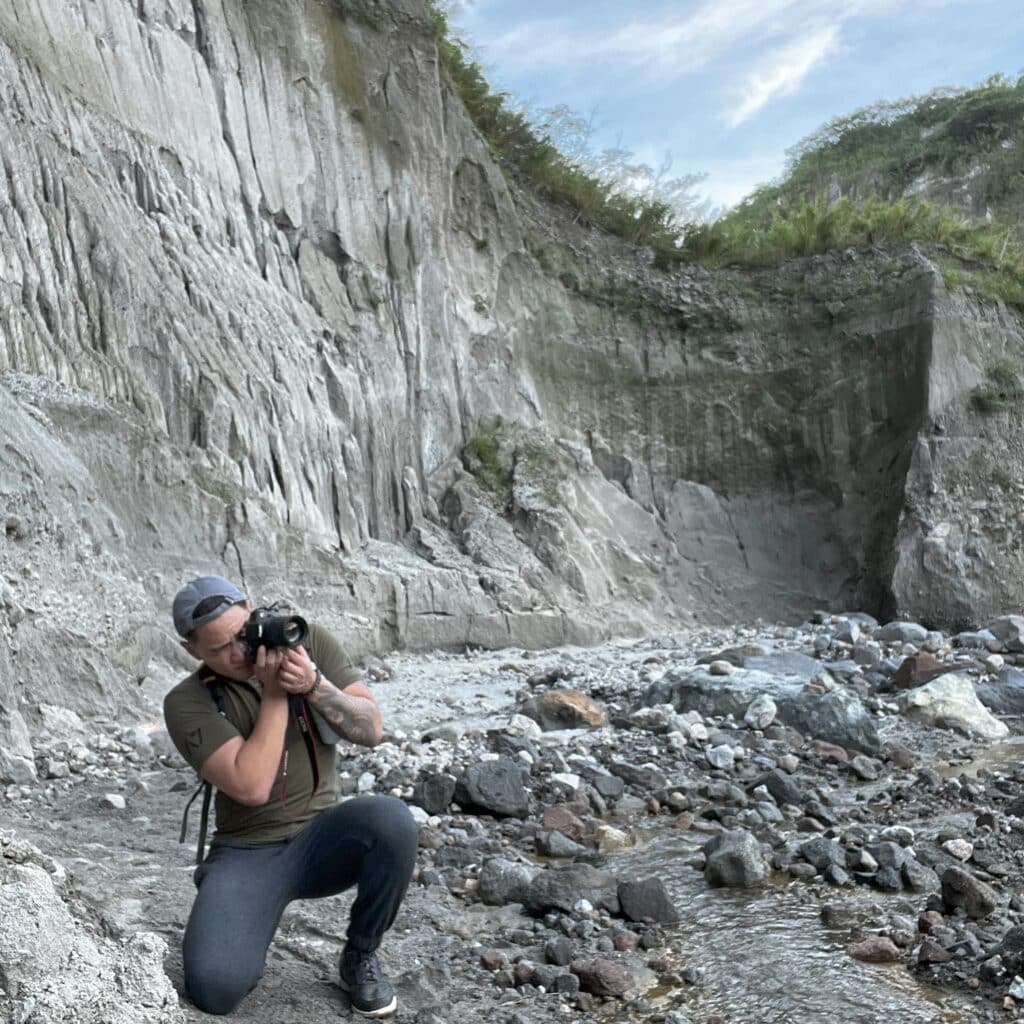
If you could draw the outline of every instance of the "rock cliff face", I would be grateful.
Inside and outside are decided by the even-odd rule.
[[[13,0],[0,6],[0,503],[5,515],[0,547],[0,737],[6,778],[31,770],[30,733],[42,723],[40,705],[134,715],[186,665],[169,629],[168,601],[187,575],[216,570],[240,580],[259,598],[285,598],[339,630],[357,655],[398,646],[545,646],[700,620],[803,617],[814,605],[854,605],[950,622],[1020,603],[1014,503],[1022,464],[1013,411],[984,416],[969,401],[997,359],[1020,359],[1024,329],[1007,310],[948,295],[927,254],[915,249],[813,258],[770,272],[659,271],[623,244],[591,234],[507,181],[441,77],[427,14],[419,0]]]

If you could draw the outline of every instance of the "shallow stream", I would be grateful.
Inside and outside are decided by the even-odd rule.
[[[966,1024],[973,1016],[960,1002],[920,983],[903,964],[879,965],[861,963],[844,954],[848,929],[827,929],[820,920],[820,904],[805,883],[776,884],[749,890],[708,888],[701,873],[685,863],[707,837],[667,830],[651,836],[643,845],[609,858],[608,870],[624,878],[661,877],[681,912],[684,922],[670,944],[680,955],[680,967],[699,968],[704,976],[684,1008],[698,1021],[716,1014],[731,1024],[870,1024]],[[846,902],[865,907],[898,901],[875,890],[834,890],[834,902]]]

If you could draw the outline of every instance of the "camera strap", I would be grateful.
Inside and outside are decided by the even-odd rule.
[[[210,807],[213,785],[203,779],[185,806],[178,843],[183,843],[186,839],[188,824],[188,816],[192,805],[201,792],[203,795],[200,819],[200,828],[197,846],[196,865],[201,864],[204,859]],[[203,666],[199,678],[208,687],[218,712],[223,717],[227,717],[224,699],[224,688],[217,674]]]
[[[310,793],[302,809],[294,814],[288,811],[287,804],[288,755],[287,744],[283,752],[280,769],[282,783],[280,800],[282,812],[289,819],[294,819],[305,813],[319,788],[320,782],[319,760],[317,755],[316,742],[309,704],[301,695],[289,694],[288,700],[289,710],[303,740],[310,761],[313,783]]]

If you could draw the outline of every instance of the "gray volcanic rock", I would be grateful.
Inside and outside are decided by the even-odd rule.
[[[457,801],[465,807],[477,809],[499,816],[510,816],[523,817],[529,812],[529,793],[524,783],[524,776],[528,776],[528,771],[522,764],[506,759],[494,761],[484,761],[471,765],[465,770],[456,787],[455,794]]]
[[[969,918],[978,919],[988,916],[998,904],[998,895],[992,888],[965,870],[950,866],[941,874],[941,889],[943,902],[949,911],[962,907]]]
[[[525,895],[524,905],[532,914],[541,915],[551,910],[570,911],[579,899],[586,899],[595,907],[603,908],[612,913],[619,913],[618,882],[614,876],[586,864],[574,864],[569,866],[549,868],[538,873],[533,879]]]
[[[978,681],[973,684],[978,700],[990,711],[999,716],[1017,716],[1024,715],[1024,670],[1005,665],[999,672],[995,682]]]
[[[514,863],[498,856],[485,861],[480,871],[478,891],[480,898],[485,904],[501,906],[511,903],[524,903],[532,878],[536,872],[525,865]]]
[[[759,884],[767,878],[768,866],[759,842],[751,833],[739,830],[721,832],[702,847],[706,858],[704,873],[710,885],[749,887]]]
[[[696,710],[707,716],[731,714],[741,719],[751,701],[761,694],[768,694],[776,704],[778,721],[803,733],[872,755],[880,753],[880,743],[874,723],[856,694],[838,686],[824,693],[804,692],[804,679],[800,676],[771,676],[759,671],[741,669],[728,676],[714,676],[702,669],[678,669],[669,671],[643,694],[642,703],[649,705],[670,703],[679,711]]]
[[[659,923],[678,923],[679,913],[660,878],[648,878],[642,880],[620,883],[618,887],[618,896],[623,915],[631,921],[642,922],[648,920]]]

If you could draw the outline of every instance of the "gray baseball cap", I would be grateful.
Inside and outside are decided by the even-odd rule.
[[[195,629],[217,618],[230,607],[247,599],[245,594],[229,581],[218,576],[204,576],[192,580],[180,589],[173,601],[173,618],[176,631],[183,637],[188,637]]]

